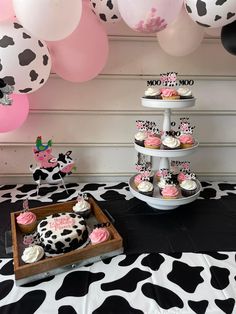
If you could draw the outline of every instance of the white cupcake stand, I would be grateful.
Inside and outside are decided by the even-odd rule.
[[[199,195],[201,190],[201,186],[200,182],[196,179],[197,186],[197,190],[195,194],[188,197],[181,197],[177,199],[163,199],[160,194],[159,189],[155,181],[155,175],[154,178],[154,192],[152,197],[144,195],[139,193],[134,183],[134,179],[136,175],[135,175],[130,178],[129,183],[130,190],[133,195],[137,198],[145,202],[150,206],[155,209],[164,210],[171,210],[176,208],[182,205],[192,202],[197,199]],[[157,109],[164,109],[163,131],[170,131],[171,127],[171,109],[185,108],[194,106],[196,100],[195,98],[189,99],[183,99],[166,101],[162,100],[141,98],[142,105],[145,107]],[[159,170],[160,169],[164,168],[169,169],[170,167],[170,158],[174,158],[183,157],[188,155],[195,151],[198,146],[198,142],[196,140],[194,146],[190,148],[184,149],[167,150],[146,148],[135,144],[135,148],[139,153],[150,156],[160,158]]]

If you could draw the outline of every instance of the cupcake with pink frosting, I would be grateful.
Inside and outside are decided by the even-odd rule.
[[[35,214],[29,211],[27,211],[20,213],[16,218],[17,224],[22,233],[27,234],[31,233],[36,229],[37,223],[37,218]]]
[[[147,148],[156,149],[160,149],[161,143],[161,139],[158,137],[154,135],[150,135],[145,139],[144,143],[144,147]]]
[[[180,99],[180,97],[178,93],[175,89],[167,87],[165,87],[161,89],[161,96],[163,100],[175,100]]]
[[[18,226],[22,233],[27,234],[31,233],[36,229],[37,225],[37,218],[35,214],[29,210],[28,200],[26,199],[23,203],[23,207],[24,211],[23,211],[16,217],[16,221]]]
[[[110,234],[107,228],[104,227],[100,228],[96,227],[91,233],[89,236],[92,245],[98,244],[107,241],[110,239]]]
[[[180,194],[180,190],[179,189],[176,185],[172,184],[168,184],[170,185],[167,185],[162,189],[161,194],[164,199],[175,199],[179,198]]]
[[[179,136],[179,139],[181,144],[181,148],[186,149],[184,148],[189,148],[193,146],[195,141],[192,135],[190,134],[183,134]]]

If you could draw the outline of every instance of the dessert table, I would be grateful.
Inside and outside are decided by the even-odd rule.
[[[213,314],[228,313],[236,313],[236,182],[201,182],[202,190],[197,200],[170,211],[153,210],[145,203],[133,197],[126,182],[114,183],[66,183],[67,193],[62,186],[48,185],[41,186],[38,198],[34,184],[16,185],[0,185],[0,314],[34,314],[91,314],[130,314],[145,314],[208,313]],[[12,255],[6,249],[5,237],[10,228],[10,212],[22,210],[22,201],[28,197],[30,208],[73,200],[82,192],[91,195],[98,203],[114,220],[114,225],[123,238],[124,253],[120,255],[20,286],[15,285]]]

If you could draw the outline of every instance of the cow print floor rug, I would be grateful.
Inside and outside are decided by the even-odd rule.
[[[203,189],[198,199],[189,208],[181,207],[170,213],[154,212],[141,201],[135,199],[129,191],[127,182],[120,183],[76,184],[67,184],[68,195],[62,187],[45,185],[40,190],[40,198],[36,194],[35,185],[8,185],[0,186],[0,219],[1,223],[0,280],[0,314],[32,314],[91,314],[137,314],[189,314],[193,313],[226,314],[236,313],[236,244],[235,234],[236,224],[236,182],[202,182]],[[4,252],[4,241],[3,236],[10,227],[9,222],[9,212],[22,209],[22,200],[28,197],[30,207],[40,206],[55,202],[62,202],[75,199],[79,191],[89,193],[114,217],[116,226],[124,238],[125,250],[124,254],[73,270],[50,277],[19,287],[15,285],[12,258]],[[198,250],[199,247],[208,247],[211,232],[216,236],[215,243],[215,248],[221,237],[228,239],[228,234],[232,235],[232,241],[221,241],[222,249]],[[149,230],[149,237],[143,235],[143,224],[150,214],[155,219]],[[139,222],[139,234],[144,236],[141,247],[135,243],[135,235],[132,235],[132,228],[137,227]],[[202,232],[205,240],[204,246],[199,243],[201,239],[196,228],[200,220],[202,224]],[[215,229],[215,221],[220,221],[220,216],[223,227],[219,224]],[[207,215],[204,215],[203,204],[207,205]],[[168,220],[170,224],[170,229],[165,230]],[[180,237],[171,237],[172,232]],[[181,241],[188,244],[180,246]],[[228,248],[226,242],[232,242]],[[214,212],[216,219],[212,220]],[[188,219],[182,219],[188,214]],[[217,233],[219,227],[221,231]],[[161,240],[157,241],[160,236]]]

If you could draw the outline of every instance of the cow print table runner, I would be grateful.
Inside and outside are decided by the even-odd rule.
[[[76,314],[127,314],[131,313],[146,314],[175,314],[208,313],[212,314],[229,313],[236,313],[236,250],[227,249],[198,252],[171,250],[176,243],[173,243],[174,238],[166,238],[168,251],[162,253],[153,246],[151,250],[144,252],[142,247],[139,252],[132,251],[135,239],[132,235],[129,239],[127,230],[129,224],[122,226],[129,218],[130,222],[139,216],[145,219],[150,215],[156,218],[154,225],[157,224],[156,230],[160,228],[166,219],[171,217],[175,226],[179,225],[183,232],[182,236],[194,226],[191,215],[186,220],[181,219],[182,210],[186,216],[188,208],[179,208],[173,213],[153,213],[149,207],[145,208],[147,212],[143,213],[144,204],[140,205],[140,201],[133,198],[126,183],[101,183],[97,184],[67,184],[68,194],[59,186],[52,186],[46,185],[41,188],[39,200],[37,199],[35,185],[0,186],[0,213],[1,229],[8,230],[9,226],[8,216],[10,211],[22,210],[22,199],[28,198],[31,207],[40,206],[55,202],[62,202],[76,198],[79,191],[89,193],[113,215],[123,237],[128,239],[126,245],[126,253],[118,256],[38,281],[19,287],[14,283],[13,259],[1,252],[0,261],[0,314],[34,313],[39,314]],[[203,203],[215,210],[215,214],[220,216],[220,208],[225,209],[222,221],[234,237],[232,225],[236,226],[235,222],[236,216],[236,183],[202,182],[203,189],[198,200],[192,204],[191,209],[197,224],[197,209]],[[202,222],[203,232],[211,231],[215,224],[211,217],[207,215],[202,211],[200,217]],[[187,243],[196,245],[196,238],[193,231]],[[159,233],[159,237],[164,233],[165,237],[170,233],[171,229]],[[1,234],[1,248],[5,244]],[[121,204],[128,205],[119,209]],[[149,232],[154,232],[153,225]],[[223,231],[221,237],[226,237]],[[142,232],[142,223],[139,228]],[[207,243],[207,234],[204,235]]]

